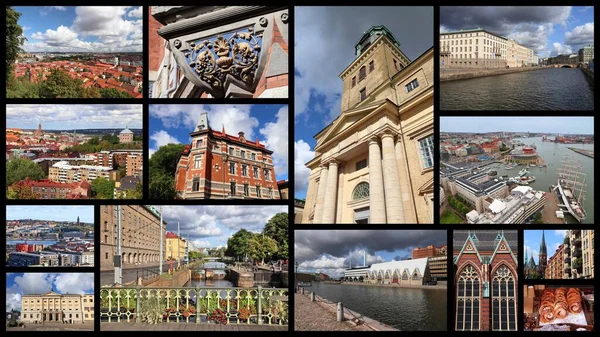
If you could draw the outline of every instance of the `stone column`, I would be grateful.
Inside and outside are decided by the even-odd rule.
[[[329,163],[329,168],[327,178],[327,184],[325,192],[325,196],[323,204],[323,212],[322,223],[329,224],[335,223],[335,217],[337,189],[338,175],[338,162],[332,159]]]
[[[382,137],[383,174],[384,178],[385,200],[386,205],[387,223],[396,223],[396,224],[404,222],[404,210],[400,188],[399,176],[395,153],[394,136],[389,133],[385,133]]]
[[[323,204],[325,193],[327,179],[328,173],[328,167],[325,165],[321,165],[320,177],[315,206],[315,213],[313,223],[322,223],[323,208]]]
[[[374,136],[369,143],[369,194],[370,205],[369,207],[370,223],[386,223],[385,202],[381,159],[380,147],[378,141],[378,137]]]
[[[397,163],[400,186],[400,190],[404,207],[404,217],[406,223],[417,223],[417,219],[413,205],[413,197],[410,184],[410,178],[406,160],[406,156],[400,135],[398,139],[395,145],[395,151]]]

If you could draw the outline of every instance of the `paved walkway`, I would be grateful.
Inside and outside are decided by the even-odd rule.
[[[184,323],[169,323],[157,324],[135,323],[101,323],[101,331],[288,331],[288,326],[270,325],[240,324],[228,324],[224,325],[220,324],[206,324]]]
[[[7,327],[7,331],[93,331],[94,329],[93,323],[89,323],[87,324],[43,324],[45,325],[39,324],[25,324],[25,327]]]
[[[341,322],[337,322],[336,316],[336,312],[315,302],[311,302],[307,295],[295,294],[295,305],[294,310],[295,318],[294,327],[296,331],[373,331],[366,326],[358,325],[354,325],[347,321]]]

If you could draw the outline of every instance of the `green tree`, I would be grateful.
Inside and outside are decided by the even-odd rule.
[[[149,182],[148,186],[150,199],[163,199],[170,200],[175,199],[176,195],[175,186],[175,172],[179,156],[184,148],[184,144],[169,144],[159,148],[150,158],[149,163]]]
[[[134,97],[126,92],[121,91],[114,88],[104,88],[99,90],[100,96],[103,98],[132,98]]]
[[[114,199],[114,194],[115,182],[101,177],[98,177],[91,182],[93,196],[94,196],[98,199]]]
[[[40,96],[43,98],[81,98],[82,96],[83,89],[81,80],[72,78],[65,72],[58,69],[52,69],[50,74],[45,81],[41,82],[40,87]]]
[[[101,139],[102,141],[106,141],[112,144],[118,144],[119,142],[119,137],[115,135],[109,134],[104,134]]]
[[[98,137],[94,137],[87,141],[89,142],[86,142],[90,145],[99,145],[99,139]]]
[[[225,252],[226,255],[234,258],[245,257],[249,252],[249,241],[255,234],[246,230],[242,228],[237,232],[230,237],[227,242],[227,249]]]
[[[39,84],[31,82],[27,79],[22,77],[12,80],[10,87],[7,87],[6,98],[40,98],[39,91]]]
[[[288,257],[288,238],[289,218],[287,213],[282,212],[276,214],[268,221],[263,230],[264,234],[272,238],[276,241],[278,246],[278,250],[274,257],[278,259],[284,259]]]
[[[30,187],[25,185],[26,184],[19,183],[15,183],[17,184],[12,185],[10,189],[8,190],[6,195],[7,199],[16,199],[20,200],[31,199],[36,199],[35,195]]]
[[[277,242],[273,239],[265,235],[254,235],[248,242],[249,246],[248,251],[248,255],[255,260],[261,260],[264,265],[264,259],[268,257],[272,257],[276,253],[278,249]]]
[[[18,54],[23,51],[21,47],[26,39],[23,35],[23,29],[18,23],[21,14],[13,9],[9,6],[6,6],[6,57],[6,82],[7,88],[13,82],[14,76],[13,67]]]
[[[19,158],[6,162],[6,187],[11,185],[26,178],[29,178],[33,180],[39,180],[45,178],[45,175],[42,169],[35,163],[30,160],[26,159]]]

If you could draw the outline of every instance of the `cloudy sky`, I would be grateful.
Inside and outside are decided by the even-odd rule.
[[[594,134],[594,117],[440,117],[440,131],[445,132],[498,132],[502,131],[515,132],[533,132],[550,133],[573,134]]]
[[[489,6],[481,7],[471,6],[473,7],[440,7],[440,32],[456,31],[462,29],[468,29],[481,28],[511,39],[534,50],[538,56],[544,57],[575,53],[583,46],[594,43],[594,6],[573,7],[569,6],[544,6],[532,7],[516,6],[512,7],[508,6],[496,7]]]
[[[52,291],[61,294],[69,293],[72,294],[92,294],[94,291],[94,273],[7,273],[6,288],[6,312],[15,309],[21,311],[21,301],[22,295],[31,294],[40,294]]]
[[[143,123],[142,118],[142,104],[136,104],[104,105],[103,104],[85,105],[34,104],[7,104],[6,112],[7,124],[8,128],[35,129],[38,127],[38,123],[42,123],[42,129],[53,130],[66,130],[96,128],[125,128],[125,126],[138,129],[142,128]]]
[[[299,263],[298,272],[322,272],[334,277],[343,276],[343,271],[349,267],[352,260],[352,266],[363,266],[364,250],[367,254],[367,266],[376,263],[407,259],[411,257],[412,249],[417,246],[423,247],[431,244],[439,247],[446,244],[446,231],[437,230],[296,230],[294,247],[295,261]]]
[[[528,259],[533,254],[535,263],[538,264],[539,260],[539,251],[542,235],[542,230],[525,230],[524,233],[525,246],[524,247],[524,253],[526,250]],[[559,245],[563,243],[566,231],[567,230],[544,230],[547,250],[547,257],[550,258],[555,252]],[[523,255],[523,260],[525,259]]]
[[[18,22],[24,30],[24,35],[27,39],[22,48],[29,52],[142,52],[143,39],[142,34],[142,18],[143,14],[141,6],[83,6],[77,7],[48,6],[44,7],[13,7],[16,11],[23,14]]]
[[[295,181],[295,197],[304,199],[310,171],[303,165],[315,156],[313,151],[315,143],[313,136],[326,126],[340,114],[342,82],[338,75],[355,59],[355,45],[365,31],[376,25],[385,25],[394,35],[400,44],[401,49],[409,59],[413,60],[433,46],[433,7],[295,7],[295,14]]]
[[[191,140],[189,135],[194,129],[202,112],[208,112],[209,125],[213,130],[221,131],[224,125],[226,133],[237,136],[239,131],[243,131],[247,140],[255,141],[257,137],[260,143],[264,144],[268,149],[273,151],[273,157],[277,180],[288,179],[288,105],[263,104],[259,105],[155,105],[150,105],[150,156],[159,148],[170,143],[177,143],[190,144]]]
[[[195,248],[204,248],[225,246],[229,237],[242,228],[254,232],[261,232],[268,220],[276,214],[280,212],[288,212],[288,206],[220,206],[163,206],[163,220],[167,222],[167,230],[177,233],[177,223],[179,222],[181,236],[188,239],[193,244]],[[160,206],[153,206],[158,209]]]
[[[33,206],[11,206],[6,207],[6,220],[16,220],[29,219],[42,220],[65,221],[76,221],[78,216],[79,216],[81,222],[94,223],[94,206],[43,206],[39,205]]]

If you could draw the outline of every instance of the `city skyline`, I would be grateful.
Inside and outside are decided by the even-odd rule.
[[[83,52],[98,53],[121,52],[142,52],[143,6],[80,6],[76,7],[56,6],[34,7],[17,7],[13,8],[22,14],[18,22],[23,28],[23,34],[27,39],[22,48],[28,52]]]
[[[323,272],[332,277],[341,277],[345,269],[349,268],[351,260],[353,266],[363,266],[364,252],[365,250],[367,266],[376,263],[398,260],[410,259],[412,255],[412,249],[418,246],[423,247],[429,245],[439,246],[446,245],[446,230],[378,230],[374,231],[360,230],[295,230],[294,254],[295,260],[299,264],[297,272]]]
[[[576,54],[580,48],[594,43],[594,6],[537,6],[533,7],[513,6],[491,6],[479,7],[475,6],[463,7],[441,6],[440,11],[440,33],[480,28],[516,41],[516,42],[534,50],[539,57],[555,56],[561,54]]]
[[[287,206],[163,206],[162,212],[164,221],[168,224],[166,230],[177,234],[177,224],[179,221],[181,236],[189,240],[192,245],[196,248],[210,248],[225,247],[232,234],[243,228],[254,233],[258,233],[262,231],[268,220],[278,213],[283,212],[287,214],[288,210]],[[154,206],[157,210],[161,206]]]
[[[355,46],[363,34],[373,26],[384,25],[392,33],[399,43],[402,51],[410,60],[414,60],[433,46],[433,7],[300,7],[296,7],[295,36],[295,126],[294,144],[295,190],[295,198],[304,198],[308,184],[309,169],[305,167],[305,163],[314,158],[315,135],[340,115],[343,83],[339,76],[355,58]],[[335,31],[335,34],[323,33]]]
[[[243,131],[247,140],[253,142],[257,139],[269,150],[273,151],[272,157],[277,180],[288,180],[288,106],[267,104],[253,105],[165,105],[151,104],[149,108],[150,116],[149,124],[150,128],[149,133],[150,137],[149,152],[150,156],[162,146],[172,143],[177,144],[191,144],[190,132],[193,132],[199,120],[200,114],[207,111],[209,124],[213,130],[221,132],[224,127],[227,134],[237,136],[239,131]]]
[[[440,117],[440,132],[453,132],[458,133],[462,132],[477,133],[502,132],[524,132],[547,133],[574,134],[594,134],[594,117],[489,117]]]
[[[7,104],[6,109],[6,124],[8,128],[37,129],[39,124],[42,123],[42,129],[55,130],[64,130],[71,131],[75,129],[116,128],[124,129],[125,127],[141,129],[143,125],[143,106],[140,104],[120,104],[106,105],[102,104],[86,105],[65,105],[55,104],[51,105],[37,104]]]
[[[539,263],[539,250],[543,231],[547,249],[547,259],[553,256],[556,250],[564,241],[565,234],[567,230],[524,230],[524,255],[521,259],[525,264],[525,254],[529,260],[533,254],[534,261],[537,266]]]
[[[6,220],[23,220],[28,219],[44,221],[44,220],[53,221],[62,221],[75,222],[79,216],[80,222],[90,223],[94,224],[94,206],[43,206],[39,205],[33,206],[22,206],[10,205],[6,207]]]
[[[61,294],[93,294],[94,290],[94,273],[6,273],[6,311],[16,310],[21,311],[21,301],[22,295],[35,294],[43,294],[52,291]]]

